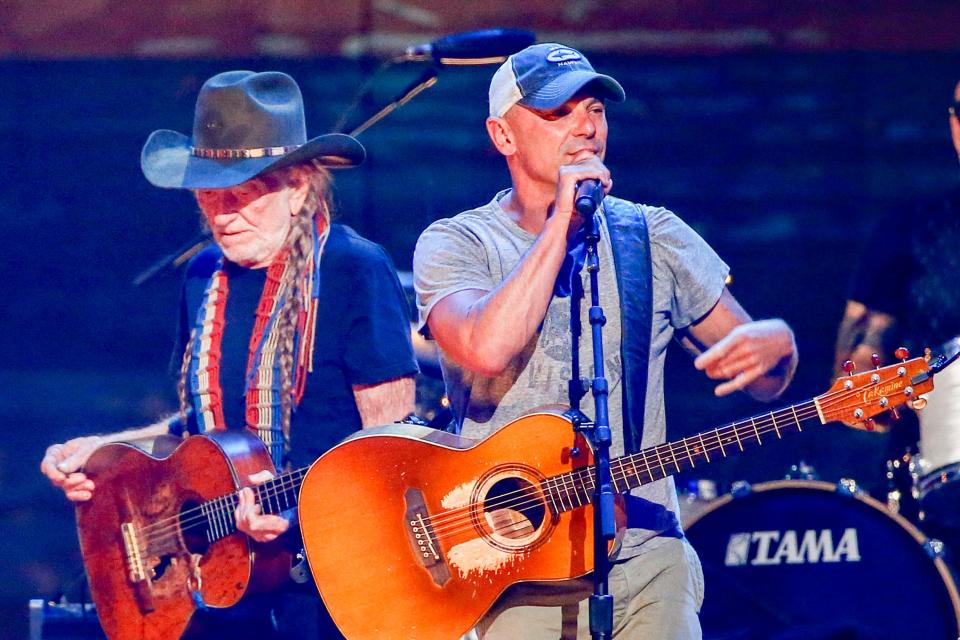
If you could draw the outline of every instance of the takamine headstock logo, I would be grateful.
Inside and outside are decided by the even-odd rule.
[[[903,379],[896,379],[889,382],[865,388],[863,394],[863,402],[867,404],[882,397],[887,397],[902,390],[907,385],[907,381]]]
[[[833,532],[828,529],[799,531],[794,530],[776,531],[759,531],[731,534],[728,542],[724,564],[729,567],[738,566],[764,566],[786,564],[857,562],[861,560],[858,543],[857,530],[853,528],[845,528],[836,540]]]

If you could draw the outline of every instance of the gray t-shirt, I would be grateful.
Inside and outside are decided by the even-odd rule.
[[[663,368],[666,351],[675,329],[684,328],[706,314],[719,300],[728,271],[726,263],[688,226],[666,209],[636,204],[645,217],[649,232],[653,275],[653,319],[642,447],[648,447],[665,442],[666,430],[663,400]],[[440,359],[449,398],[462,435],[480,439],[540,406],[557,403],[569,404],[567,381],[571,378],[570,298],[553,297],[539,332],[498,377],[489,377],[461,368],[441,350]],[[421,330],[435,304],[447,296],[465,290],[492,291],[510,274],[537,238],[507,217],[499,202],[509,191],[501,192],[487,205],[432,223],[419,238],[414,255],[414,271]],[[607,321],[603,331],[606,376],[609,384],[609,416],[613,434],[611,456],[623,456],[621,332],[620,306],[609,236],[604,222],[599,246],[601,302]],[[590,295],[589,273],[581,271],[585,300],[579,305],[583,332],[579,347],[582,377],[593,377],[593,357],[588,314]],[[678,505],[672,477],[637,488],[631,493],[676,513]],[[630,557],[640,544],[660,531],[633,529],[627,531],[619,557]],[[580,407],[589,416],[593,416],[592,396],[587,395]]]

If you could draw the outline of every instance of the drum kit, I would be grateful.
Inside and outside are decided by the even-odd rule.
[[[960,639],[960,601],[956,582],[960,568],[960,404],[960,365],[948,367],[938,374],[935,390],[927,395],[928,404],[920,413],[920,456],[908,452],[887,464],[889,478],[908,470],[909,485],[901,490],[892,485],[886,504],[863,493],[851,479],[834,484],[810,479],[790,479],[757,484],[735,483],[730,494],[706,501],[713,489],[702,481],[692,483],[693,490],[681,509],[687,536],[701,558],[708,591],[701,614],[704,638],[729,640],[904,639]],[[948,357],[960,350],[959,337],[940,350]]]

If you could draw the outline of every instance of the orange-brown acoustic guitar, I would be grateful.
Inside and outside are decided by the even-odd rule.
[[[98,448],[84,466],[84,471],[97,485],[92,499],[76,507],[80,545],[92,595],[102,627],[110,640],[167,640],[181,637],[198,605],[221,608],[236,604],[248,589],[263,590],[276,587],[289,576],[290,556],[279,543],[257,544],[235,528],[234,512],[240,488],[249,485],[248,475],[274,467],[262,442],[254,434],[237,430],[189,437],[164,459],[152,456],[129,444],[112,443]],[[253,489],[264,513],[278,513],[294,506],[305,468],[279,476]]]
[[[475,624],[508,586],[518,582],[561,580],[586,574],[593,569],[592,451],[578,434],[575,454],[571,423],[559,410],[546,410],[520,418],[480,442],[424,428],[393,426],[360,432],[323,455],[307,472],[301,488],[299,514],[308,563],[325,604],[339,628],[349,640],[449,640],[458,638]],[[859,423],[932,389],[932,369],[922,357],[837,381],[827,393],[808,401],[613,460],[611,466],[615,492],[622,492],[801,429],[804,421]]]

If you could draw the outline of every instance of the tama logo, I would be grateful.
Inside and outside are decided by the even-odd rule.
[[[859,562],[860,558],[856,528],[846,528],[837,540],[830,529],[797,531],[793,530],[779,531],[760,531],[732,534],[727,545],[725,561],[725,566],[768,565],[818,563]]]
[[[547,61],[557,63],[568,63],[577,61],[582,59],[582,55],[578,52],[572,49],[564,47],[551,50],[546,57]]]

